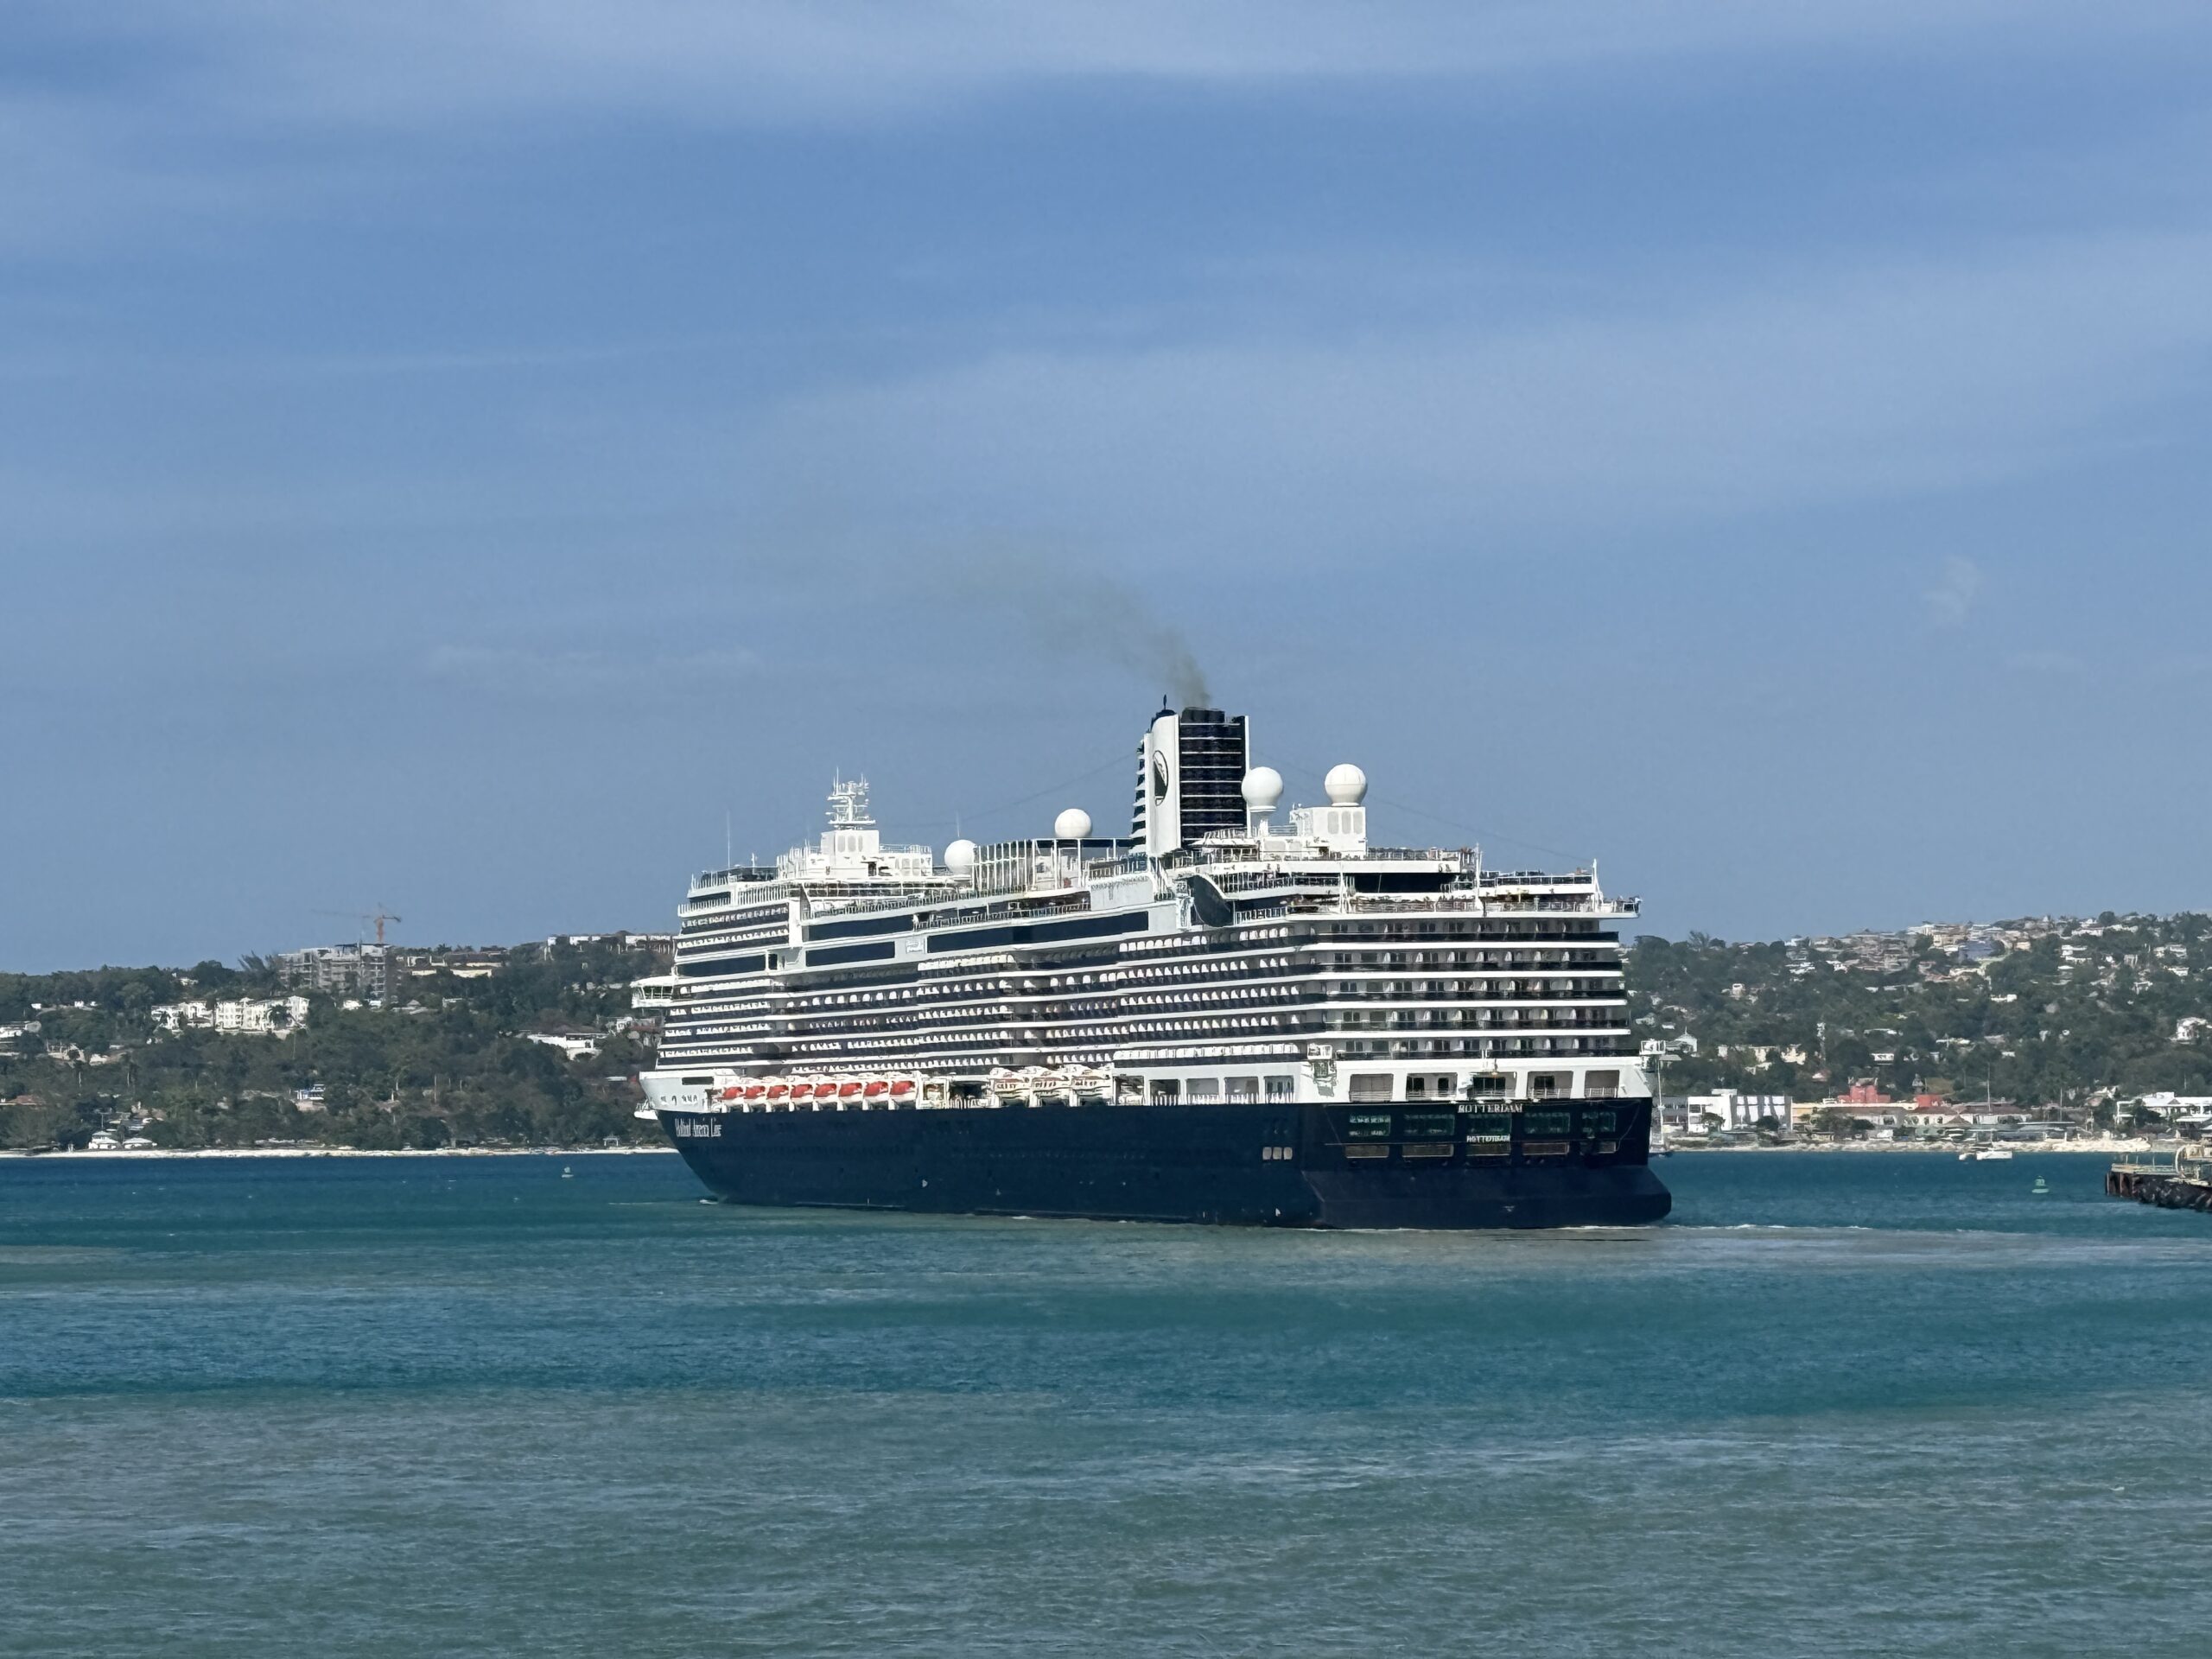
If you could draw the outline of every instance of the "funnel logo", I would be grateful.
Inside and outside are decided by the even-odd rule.
[[[1170,781],[1167,760],[1164,750],[1154,749],[1152,757],[1152,796],[1154,802],[1164,802],[1167,797]]]

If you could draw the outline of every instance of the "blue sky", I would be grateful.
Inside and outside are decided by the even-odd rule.
[[[0,709],[13,741],[0,801],[0,968],[193,960],[351,935],[328,912],[391,906],[424,943],[666,924],[687,870],[810,834],[833,769],[865,772],[895,838],[1029,833],[1067,803],[1122,821],[1134,743],[1180,642],[1300,796],[1339,758],[1370,771],[1378,833],[1524,863],[1595,855],[1657,931],[1752,937],[2041,911],[2212,906],[2205,735],[2212,690],[2212,11],[2189,4],[1896,3],[1018,4],[175,0],[99,8],[16,0],[0,66]]]

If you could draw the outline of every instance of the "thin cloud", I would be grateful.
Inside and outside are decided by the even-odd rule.
[[[1522,76],[1589,65],[1638,67],[1681,60],[1971,41],[1977,52],[2032,50],[2200,26],[2200,14],[2171,0],[2113,0],[2092,19],[2056,0],[1866,0],[1789,5],[1627,0],[1395,0],[1361,5],[1323,0],[1122,0],[1113,5],[1039,6],[1024,0],[575,0],[538,5],[494,0],[148,0],[123,12],[57,0],[17,7],[16,28],[111,54],[141,81],[165,69],[175,89],[207,106],[266,118],[400,124],[543,109],[620,110],[738,125],[899,118],[1023,86],[1123,79],[1217,84]]]
[[[1082,524],[1101,541],[1171,557],[1255,542],[1280,557],[1465,539],[1468,528],[1602,527],[1738,517],[1806,505],[1877,500],[2033,474],[2116,444],[2151,442],[2158,402],[2202,378],[2212,338],[2212,237],[2122,238],[2011,248],[1983,259],[1867,267],[1646,312],[1510,326],[1474,320],[1347,340],[1235,337],[1145,349],[999,352],[944,371],[795,398],[764,427],[753,456],[759,477],[827,512],[862,514],[886,535],[928,533],[952,504],[988,500],[1012,524]],[[1955,574],[1930,603],[1961,615],[1974,592]]]
[[[1936,582],[1923,595],[1932,617],[1941,626],[1955,627],[1964,625],[1984,584],[1984,574],[1977,564],[1963,556],[1953,556],[1944,561]]]

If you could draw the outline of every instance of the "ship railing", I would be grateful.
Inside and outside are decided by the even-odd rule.
[[[694,877],[692,886],[696,888],[712,885],[756,882],[772,880],[778,874],[772,866],[749,864],[700,873]]]
[[[1336,872],[1281,869],[1227,873],[1210,877],[1225,892],[1247,892],[1276,888],[1310,888],[1332,893],[1341,889],[1342,877]]]
[[[1153,861],[1149,855],[1141,850],[1114,857],[1089,861],[1084,867],[1087,873],[1095,879],[1109,879],[1116,876],[1144,873],[1149,868]]]
[[[1640,902],[1637,899],[1595,896],[1554,897],[1530,895],[1523,903],[1501,902],[1497,898],[1466,888],[1433,894],[1382,894],[1356,893],[1342,895],[1338,902],[1357,910],[1440,911],[1452,910],[1490,914],[1547,913],[1567,914],[1633,914]]]

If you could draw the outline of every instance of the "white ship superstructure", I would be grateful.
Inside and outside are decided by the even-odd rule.
[[[1452,1103],[1513,1114],[1536,1102],[1644,1096],[1628,1026],[1618,926],[1637,902],[1605,894],[1593,868],[1560,874],[1489,869],[1477,849],[1378,847],[1369,842],[1365,775],[1351,765],[1328,772],[1322,802],[1278,816],[1283,782],[1272,768],[1251,766],[1246,721],[1212,709],[1161,710],[1144,734],[1131,835],[1098,838],[1081,810],[1062,811],[1047,836],[931,849],[883,845],[861,780],[838,784],[819,842],[761,867],[711,869],[691,882],[671,973],[639,984],[636,1000],[663,1019],[658,1067],[644,1079],[653,1108],[696,1112],[1202,1103]]]

